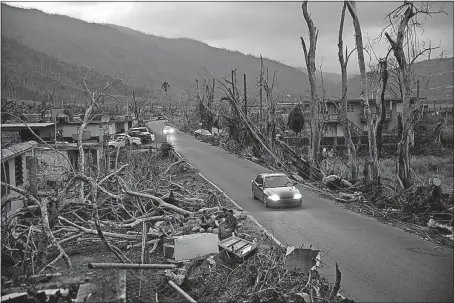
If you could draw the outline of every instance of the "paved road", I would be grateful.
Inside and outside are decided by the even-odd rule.
[[[174,135],[168,136],[168,141],[172,143],[178,151],[206,177],[218,186],[276,236],[283,244],[299,246],[303,244],[324,250],[327,254],[321,260],[329,267],[321,269],[331,282],[334,282],[335,260],[339,263],[342,274],[341,292],[348,297],[361,302],[453,302],[453,253],[451,249],[436,248],[434,244],[424,241],[417,236],[388,225],[383,224],[373,219],[336,207],[332,201],[320,198],[300,188],[305,198],[301,209],[274,210],[265,209],[262,203],[251,198],[250,182],[257,174],[266,170],[259,166],[230,154],[218,148],[199,141],[184,133],[177,131]],[[148,125],[157,132],[162,128],[161,123],[153,122]]]

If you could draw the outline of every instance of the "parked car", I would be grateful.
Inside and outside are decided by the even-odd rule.
[[[271,207],[298,206],[302,205],[302,195],[299,190],[295,187],[295,183],[290,180],[284,173],[261,173],[252,180],[252,197],[261,201],[264,203],[265,207]]]
[[[112,135],[113,139],[122,138],[124,137],[125,139],[126,145],[132,145],[133,147],[137,147],[141,145],[142,145],[142,141],[140,137],[133,137],[125,133],[120,133],[118,134]]]
[[[174,129],[170,126],[164,126],[163,130],[163,134],[165,135],[172,134],[174,133]]]
[[[117,138],[109,140],[108,143],[109,150],[110,149],[116,149],[120,147],[121,148],[126,146],[126,141],[124,137],[117,137]]]
[[[155,140],[155,134],[146,127],[134,127],[136,128],[131,128],[128,132],[129,135],[133,137],[137,137],[141,138],[143,143],[152,142]]]
[[[195,131],[194,130],[194,134],[196,138],[206,137],[210,137],[213,136],[208,130],[204,129],[199,129]]]

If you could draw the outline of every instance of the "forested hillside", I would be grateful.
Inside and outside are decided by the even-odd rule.
[[[260,67],[260,59],[255,57],[237,52],[211,47],[204,43],[189,39],[169,39],[146,34],[122,27],[89,23],[65,16],[47,14],[37,10],[28,10],[9,6],[2,4],[2,36],[13,39],[30,48],[76,66],[95,66],[98,73],[115,77],[122,78],[126,85],[142,86],[159,90],[162,83],[168,80],[172,90],[183,88],[195,91],[195,78],[201,79],[211,77],[221,78],[230,75],[230,70],[236,68],[239,76],[246,72],[249,93],[254,94]],[[270,72],[276,71],[280,90],[284,90],[291,94],[295,94],[306,91],[309,87],[306,74],[292,67],[270,60],[264,60]]]
[[[2,73],[1,77],[2,85],[2,96],[28,100],[42,100],[50,97],[46,94],[46,90],[51,94],[55,87],[54,97],[59,100],[63,99],[66,100],[79,102],[85,100],[88,96],[85,88],[83,84],[83,79],[88,70],[86,67],[82,67],[67,63],[63,61],[34,50],[23,45],[14,40],[2,37],[1,45],[2,49]],[[99,91],[105,86],[106,82],[110,82],[114,80],[113,78],[99,73],[94,69],[87,79],[87,83],[92,91]],[[121,82],[117,82],[111,87],[109,92],[114,95],[121,95],[128,96],[132,95],[132,87],[128,86]],[[139,95],[145,93],[138,88],[134,88]]]

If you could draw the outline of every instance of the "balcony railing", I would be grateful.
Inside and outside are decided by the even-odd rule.
[[[385,121],[390,121],[392,116],[391,113],[391,111],[386,111],[385,116]],[[361,122],[367,122],[366,115],[365,113],[361,113]],[[377,114],[375,113],[371,113],[372,117],[374,121],[377,119]]]
[[[325,114],[325,121],[328,122],[339,122],[340,120],[340,115],[337,113],[333,113],[329,114]]]

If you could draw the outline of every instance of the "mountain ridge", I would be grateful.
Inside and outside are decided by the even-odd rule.
[[[260,59],[251,55],[246,55],[239,52],[216,48],[196,40],[185,38],[172,39],[150,35],[128,28],[104,24],[90,23],[66,16],[49,14],[36,10],[30,10],[9,6],[2,3],[2,35],[8,38],[13,39],[30,48],[69,63],[81,66],[95,66],[98,72],[114,78],[121,78],[129,85],[141,86],[147,89],[159,89],[162,82],[167,81],[171,84],[171,88],[178,87],[195,91],[195,79],[203,80],[203,78],[229,76],[231,69],[237,69],[239,83],[244,72],[247,76],[247,87],[250,94],[255,89],[260,67]],[[293,94],[303,93],[309,89],[307,75],[296,69],[273,60],[263,59],[270,72],[276,71],[280,90]]]
[[[66,63],[71,71],[76,67],[87,69],[94,66],[99,78],[122,78],[124,87],[131,87],[123,93],[134,90],[158,99],[164,96],[161,85],[165,80],[171,84],[169,94],[180,91],[196,92],[196,79],[201,80],[212,77],[220,80],[224,77],[230,78],[231,69],[237,69],[239,88],[243,88],[243,74],[247,74],[247,87],[248,99],[252,104],[257,97],[257,85],[260,69],[260,58],[237,51],[214,47],[200,41],[189,38],[167,38],[144,33],[127,27],[111,24],[91,23],[63,15],[48,14],[36,9],[25,9],[7,5],[2,3],[2,43],[13,44],[19,48],[26,47],[29,51],[53,58],[46,61]],[[430,63],[419,62],[414,65],[425,82],[423,96],[452,96],[452,69],[452,57],[443,63],[438,65],[435,60]],[[292,67],[271,59],[264,58],[264,64],[268,67],[270,75],[276,71],[280,91],[290,95],[307,94],[309,90],[307,72],[304,67]],[[340,92],[340,74],[323,72],[324,81],[327,97],[338,96]],[[348,77],[348,97],[359,97],[360,87],[360,75]],[[79,83],[73,83],[70,76],[64,89],[68,92],[68,87],[78,87]],[[5,64],[7,73],[13,74],[18,70],[11,64]],[[19,63],[20,58],[16,58],[18,69],[35,68]],[[317,70],[317,85],[321,87],[320,74]],[[2,84],[4,78],[2,69]]]

